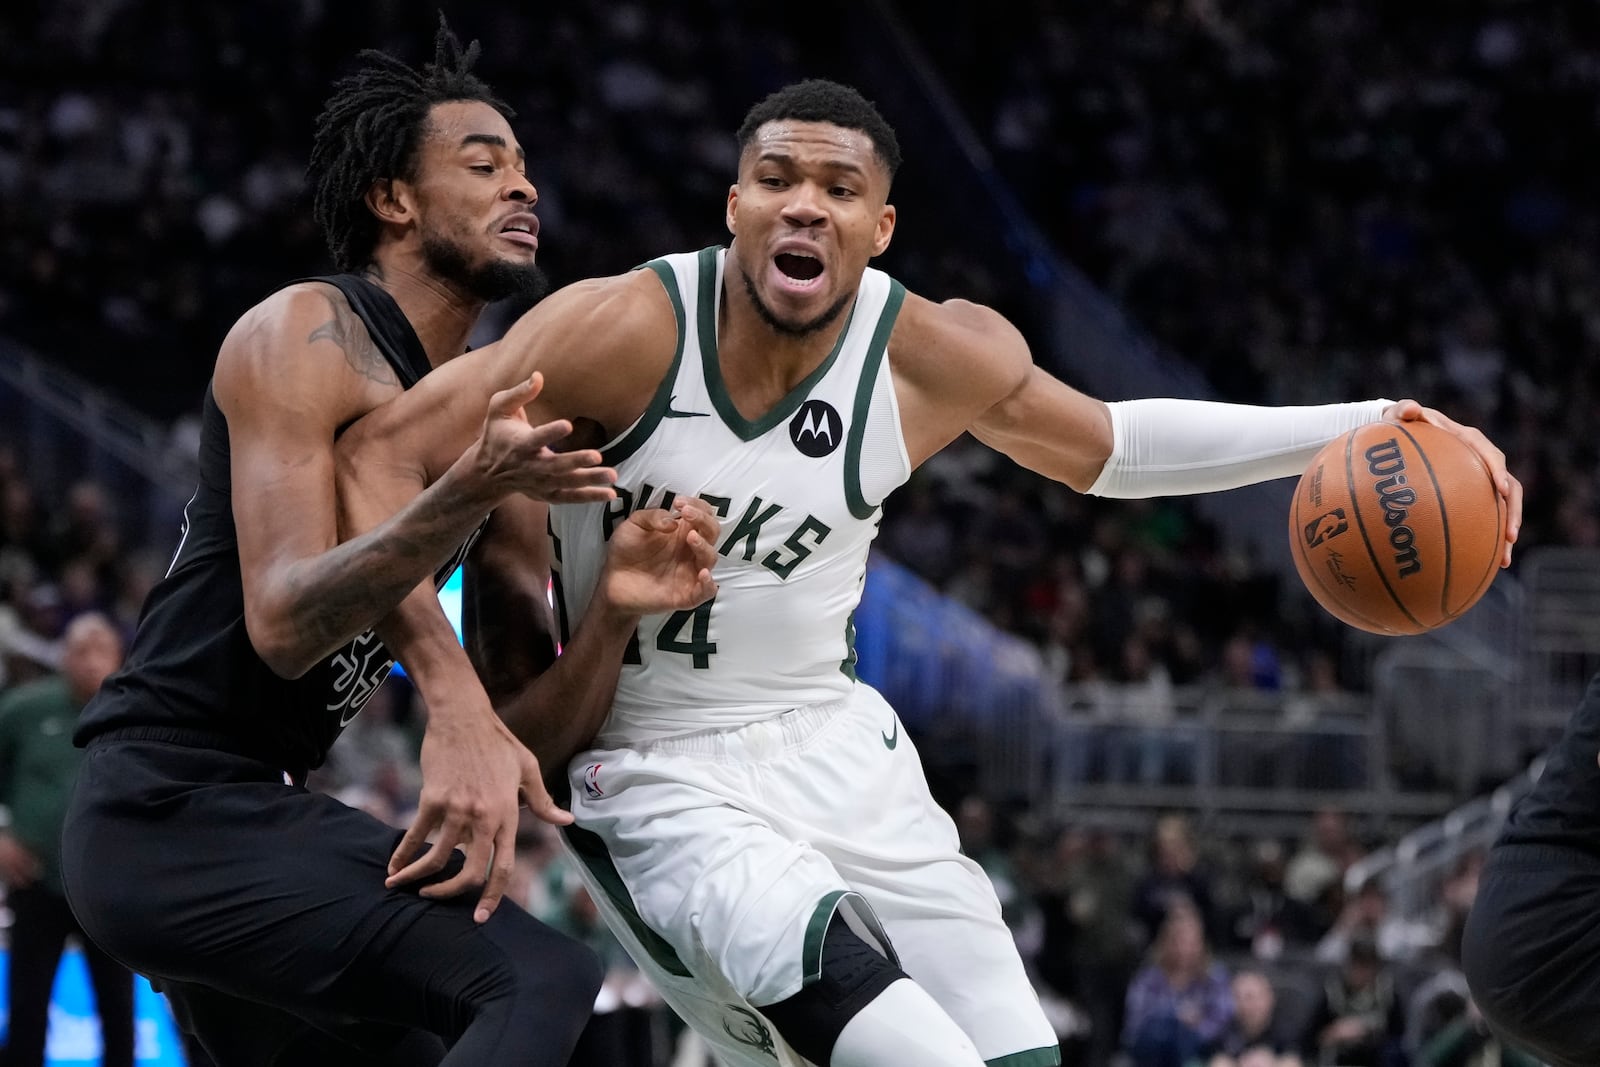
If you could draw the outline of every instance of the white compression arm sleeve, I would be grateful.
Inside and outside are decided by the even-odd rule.
[[[1309,460],[1330,440],[1356,427],[1378,421],[1392,401],[1381,399],[1354,403],[1295,407],[1261,407],[1192,400],[1151,398],[1109,403],[1113,428],[1113,450],[1088,494],[1116,498],[1142,498],[1210,492],[1301,474]]]

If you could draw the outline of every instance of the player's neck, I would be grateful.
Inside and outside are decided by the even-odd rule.
[[[775,403],[813,372],[834,349],[850,318],[845,312],[818,329],[804,334],[787,333],[767,321],[737,279],[725,279],[717,328],[717,349],[723,376],[737,402],[745,391],[758,403],[765,400]]]
[[[462,353],[485,304],[431,274],[390,263],[375,262],[363,274],[393,297],[421,342],[431,365],[436,367]]]

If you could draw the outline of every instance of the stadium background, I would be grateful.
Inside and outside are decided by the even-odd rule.
[[[797,76],[830,75],[860,86],[898,127],[908,157],[894,194],[901,226],[882,265],[924,295],[987,301],[1022,325],[1041,365],[1101,397],[1172,394],[1272,404],[1413,395],[1491,433],[1528,489],[1519,560],[1468,618],[1435,636],[1383,642],[1323,617],[1284,568],[1284,484],[1189,501],[1111,502],[1082,499],[962,443],[926,466],[888,510],[860,622],[863,669],[903,711],[941,792],[1005,894],[1020,940],[1063,1024],[1071,1058],[1102,1063],[1119,1042],[1094,976],[1125,984],[1144,956],[1165,886],[1202,898],[1213,948],[1231,964],[1268,967],[1286,1004],[1309,1002],[1333,963],[1315,958],[1326,933],[1363,921],[1344,898],[1377,885],[1406,992],[1451,972],[1450,943],[1481,848],[1600,654],[1594,417],[1600,380],[1600,217],[1593,200],[1600,79],[1600,10],[1585,2],[1323,0],[1065,0],[972,5],[820,1],[800,9],[695,0],[683,3],[443,4],[458,32],[486,42],[480,70],[511,103],[541,198],[542,262],[557,285],[722,239],[721,204],[735,163],[731,132],[754,99]],[[0,639],[10,683],[47,668],[62,624],[76,610],[100,605],[131,627],[143,591],[165,565],[191,473],[196,411],[220,336],[239,313],[284,280],[326,269],[300,181],[313,118],[333,76],[365,45],[418,59],[431,39],[434,5],[366,0],[196,5],[176,0],[24,0],[0,13]],[[402,683],[362,716],[320,783],[399,820],[414,797],[418,710]],[[524,888],[528,905],[580,930],[585,920],[546,847],[529,839]],[[672,1044],[658,1013],[641,1013],[658,1049]],[[491,338],[519,308],[489,314],[479,339]],[[1084,915],[1086,893],[1112,902]]]

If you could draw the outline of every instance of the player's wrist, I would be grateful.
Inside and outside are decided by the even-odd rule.
[[[643,614],[637,607],[630,605],[614,584],[612,575],[608,568],[603,570],[584,620],[592,619],[604,629],[629,632],[636,626]]]
[[[452,464],[434,485],[443,505],[452,513],[480,515],[488,512],[513,494],[499,484],[481,455],[482,441],[481,436]]]

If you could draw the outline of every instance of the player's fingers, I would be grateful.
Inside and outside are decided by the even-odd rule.
[[[425,853],[397,871],[391,873],[385,882],[386,887],[393,888],[427,878],[441,870],[448,862],[454,847],[437,840]]]
[[[689,524],[691,531],[707,542],[715,542],[720,532],[720,525],[714,513],[706,508],[684,508],[681,513],[685,521]]]
[[[702,570],[698,577],[698,584],[699,604],[718,594],[718,584],[712,577],[710,570]]]
[[[513,872],[516,820],[514,816],[502,824],[495,836],[492,857],[489,863],[488,877],[474,913],[474,920],[479,923],[486,922],[500,904]]]
[[[489,858],[486,848],[474,847],[466,850],[463,869],[448,879],[425,886],[418,891],[418,895],[431,899],[446,899],[470,891],[485,882],[485,871]]]
[[[1510,492],[1507,501],[1507,517],[1506,542],[1502,563],[1502,567],[1509,567],[1512,559],[1513,547],[1519,536],[1523,513],[1523,487],[1519,479],[1508,475]]]
[[[573,427],[569,419],[556,419],[548,422],[530,426],[521,441],[520,447],[527,451],[532,452],[554,444],[564,439],[571,434]],[[600,454],[593,450],[581,450],[573,453],[552,453],[552,456],[582,457],[581,461],[592,464],[600,462]]]
[[[430,856],[423,858],[432,864],[431,874],[443,869],[458,850],[465,856],[464,867],[456,875],[420,890],[421,895],[439,898],[455,895],[480,884],[483,880],[488,854],[490,835],[477,831],[477,827],[487,816],[475,818],[463,811],[452,811],[442,827]]]
[[[543,378],[540,372],[535,371],[529,378],[506,389],[494,393],[489,402],[489,412],[492,417],[506,417],[513,416],[538,395],[542,388]]]
[[[569,452],[556,452],[547,448],[543,449],[529,457],[530,464],[536,465],[541,472],[562,474],[577,473],[591,474],[598,477],[606,476],[615,477],[614,469],[602,466],[603,456],[599,451],[586,449]]]
[[[439,813],[430,801],[422,801],[415,816],[392,855],[388,865],[388,875],[392,877],[408,865],[412,863],[425,844],[428,836],[439,823]]]
[[[717,557],[715,538],[702,535],[699,530],[690,530],[686,538],[686,542],[696,562],[701,565],[707,567],[713,566]]]
[[[1393,421],[1412,421],[1424,417],[1424,410],[1419,402],[1412,399],[1403,399],[1393,403],[1382,412],[1382,419]]]
[[[550,795],[544,784],[536,762],[532,774],[525,774],[522,785],[525,805],[541,820],[552,825],[563,826],[571,824],[575,819],[570,812],[560,807]]]

